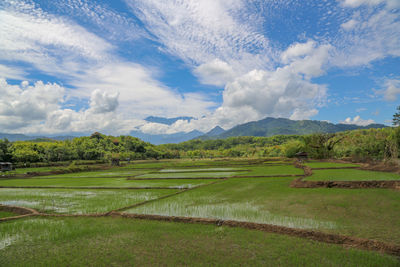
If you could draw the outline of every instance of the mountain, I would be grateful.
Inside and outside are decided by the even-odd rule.
[[[149,122],[158,123],[162,124],[171,125],[177,121],[180,120],[187,120],[189,121],[195,118],[191,117],[182,117],[168,118],[152,116],[150,116],[144,119],[144,120]]]
[[[21,134],[16,134],[0,133],[0,139],[7,139],[12,142],[17,141],[44,141],[65,140],[69,140],[74,138],[78,136],[33,136]]]
[[[204,133],[196,130],[187,133],[183,132],[180,132],[172,134],[146,134],[139,131],[131,131],[130,134],[131,135],[140,139],[146,142],[149,142],[156,145],[170,143],[178,143],[186,141],[197,138],[198,137],[204,135]]]
[[[267,118],[257,121],[250,122],[236,126],[228,130],[216,135],[206,135],[201,138],[204,139],[222,139],[235,136],[267,136],[265,137],[276,135],[300,135],[316,133],[332,133],[350,130],[376,128],[388,127],[382,124],[371,124],[367,126],[361,126],[349,124],[335,124],[323,121],[307,120],[302,120],[298,121],[282,118],[273,118],[267,117]]]
[[[219,126],[217,126],[215,127],[204,135],[200,136],[199,139],[209,139],[215,136],[221,135],[221,134],[225,132],[225,130]]]

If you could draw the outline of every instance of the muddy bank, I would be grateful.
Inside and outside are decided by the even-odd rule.
[[[380,188],[385,189],[395,189],[400,190],[400,181],[395,180],[385,181],[305,181],[301,179],[298,179],[291,182],[290,186],[294,188],[334,188],[357,189]]]

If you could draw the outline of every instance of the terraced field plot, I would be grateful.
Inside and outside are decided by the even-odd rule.
[[[351,163],[345,163],[327,162],[323,162],[312,161],[308,162],[305,162],[304,165],[313,168],[340,168],[345,167],[343,168],[356,167],[360,167],[360,165]]]
[[[32,186],[37,188],[0,188],[0,204],[33,208],[48,214],[73,214],[104,213],[116,210],[114,216],[127,216],[134,213],[146,218],[150,215],[176,216],[223,220],[231,220],[249,223],[257,223],[350,236],[400,245],[400,191],[385,189],[353,189],[311,188],[303,189],[290,187],[292,181],[305,172],[286,161],[257,160],[208,161],[178,161],[136,162],[123,167],[106,170],[20,179],[0,179],[0,187]],[[230,244],[240,244],[238,254],[245,253],[250,246],[257,256],[247,260],[261,266],[263,259],[268,258],[268,263],[302,265],[307,258],[311,263],[341,266],[346,265],[348,258],[356,265],[398,264],[397,260],[391,256],[378,254],[374,252],[355,250],[344,250],[341,246],[323,244],[303,239],[236,228],[183,224],[119,218],[60,218],[39,217],[0,224],[0,247],[2,241],[4,249],[0,249],[0,259],[5,259],[6,266],[12,256],[24,251],[35,262],[28,249],[29,245],[40,243],[43,248],[54,247],[57,256],[75,255],[80,264],[84,264],[86,258],[78,255],[94,255],[90,262],[96,262],[96,257],[101,258],[105,265],[111,265],[122,259],[140,263],[146,256],[138,257],[137,250],[146,254],[153,249],[164,251],[165,255],[173,255],[169,248],[177,237],[188,242],[180,249],[192,255],[195,250],[197,255],[210,255],[210,263],[224,264],[224,256],[217,260],[217,254],[210,253],[206,240],[226,246],[231,250]],[[313,170],[314,175],[305,179],[323,179],[329,174],[340,173],[357,177],[373,177],[378,174],[384,179],[393,179],[397,174],[363,171],[356,169],[334,169],[330,170]],[[316,168],[348,167],[343,163],[310,162]],[[195,262],[201,258],[179,254],[178,258],[186,261],[174,261],[172,256],[171,263],[185,265],[189,259]],[[119,256],[108,261],[97,253],[98,249],[111,251]],[[287,255],[277,260],[275,253],[286,251],[289,247],[294,257]],[[61,226],[66,229],[72,228],[77,222],[83,225],[59,234],[54,229]],[[59,265],[59,257],[50,257],[48,264]],[[324,253],[322,258],[312,256],[311,249]],[[152,228],[138,239],[136,234],[147,227]],[[149,187],[158,189],[125,189],[128,187]],[[140,248],[131,242],[140,242],[145,246]],[[213,248],[224,255],[225,248]],[[254,235],[264,236],[263,239],[250,239]],[[162,264],[153,256],[153,264]],[[199,241],[197,248],[191,247],[191,254],[188,249]],[[80,187],[73,189],[64,189],[60,187]],[[108,249],[102,247],[102,243],[107,243]],[[135,248],[135,252],[129,249],[130,245]],[[121,255],[118,251],[124,251],[126,256]],[[97,244],[94,249],[89,242]],[[115,189],[93,189],[103,187]],[[164,234],[158,234],[162,228]],[[35,235],[44,237],[31,238]],[[270,249],[261,250],[264,246]]]
[[[213,179],[208,180],[194,179],[178,179],[146,180],[129,180],[125,178],[83,178],[79,179],[75,178],[74,179],[68,178],[32,178],[28,179],[16,179],[0,180],[0,186],[7,187],[46,187],[117,187],[171,187],[188,188],[216,181]]]
[[[324,170],[313,170],[312,176],[307,177],[306,180],[315,181],[359,181],[380,180],[400,180],[400,175],[395,173],[386,172],[370,171],[355,169],[328,169]]]
[[[210,225],[201,225],[126,219],[118,218],[84,218],[28,218],[0,224],[0,266],[93,266],[177,266],[181,265],[258,266],[272,265],[277,266],[305,266],[310,265],[337,266],[398,266],[398,261],[395,257],[374,252],[345,248],[335,245],[321,243],[299,238],[237,228],[221,227]]]
[[[152,199],[176,192],[178,191],[172,189],[152,190],[93,190],[63,189],[18,189],[2,188],[0,191],[0,204],[14,206],[33,208],[45,213],[64,213],[73,214],[96,213],[100,213],[109,211]]]

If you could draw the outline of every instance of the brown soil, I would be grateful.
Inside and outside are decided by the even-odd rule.
[[[290,186],[296,188],[335,188],[356,189],[379,188],[392,189],[396,189],[400,190],[400,181],[305,181],[301,179],[298,179],[291,182]]]

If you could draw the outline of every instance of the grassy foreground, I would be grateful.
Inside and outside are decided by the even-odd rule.
[[[150,221],[118,218],[28,218],[13,222],[7,222],[0,224],[0,266],[7,266],[166,266],[181,266],[185,265],[198,266],[317,266],[399,266],[399,261],[395,257],[374,252],[358,250],[291,237],[244,229],[201,225]]]

